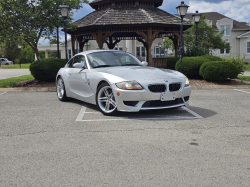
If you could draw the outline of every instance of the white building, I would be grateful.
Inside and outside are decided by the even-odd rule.
[[[228,55],[230,54],[230,52],[235,56],[240,54],[241,56],[245,55],[246,61],[250,62],[250,29],[249,22],[239,22],[216,12],[208,12],[200,14],[207,14],[206,18],[210,23],[214,29],[218,31],[218,32],[224,30],[224,34],[223,38],[231,47],[231,51],[223,49],[217,50],[216,50],[212,53],[217,56]],[[187,14],[185,18],[190,19],[192,19],[192,14]]]
[[[145,48],[142,43],[136,40],[122,40],[122,41],[118,43],[114,49],[115,50],[127,51],[137,57],[141,60],[145,60],[146,58],[146,52]],[[48,58],[50,52],[57,52],[57,44],[53,44],[49,45],[38,45],[38,48],[39,52],[45,52],[45,58]],[[163,39],[159,38],[157,38],[153,43],[151,50],[152,56],[156,58],[160,57],[160,49],[159,44],[160,42],[163,46]],[[83,51],[94,50],[99,49],[98,46],[97,42],[95,40],[91,40],[84,46]],[[59,49],[61,58],[66,58],[65,51],[65,42],[59,44]],[[171,49],[167,50],[165,50],[162,46],[161,49],[161,57],[164,57],[168,55],[174,55]],[[71,40],[67,40],[68,55],[68,59],[70,59],[71,58],[73,53],[72,50],[71,44]],[[77,41],[76,40],[75,45],[76,55],[79,51],[79,45]],[[103,49],[107,50],[108,48],[106,44],[104,44],[104,48]]]

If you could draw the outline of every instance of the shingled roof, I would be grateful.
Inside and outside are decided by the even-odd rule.
[[[80,19],[75,22],[78,26],[78,28],[83,27],[93,26],[110,25],[124,25],[128,24],[130,25],[137,24],[135,25],[142,24],[140,25],[147,24],[153,24],[176,25],[180,26],[180,18],[176,16],[170,14],[156,7],[138,6],[130,6],[122,7],[116,6],[112,7],[113,6],[103,9],[97,10]],[[184,21],[184,26],[187,25],[191,25],[186,21]],[[100,0],[96,0],[94,1],[98,1]]]
[[[220,19],[227,18],[233,20],[233,26],[232,30],[250,30],[250,26],[247,25],[246,22],[239,22],[223,15],[217,12],[206,12],[204,13],[200,13],[202,14],[206,14],[206,18],[207,20],[211,20],[212,21],[212,25],[217,31],[218,29],[216,25],[217,21],[218,20],[222,20]],[[185,17],[185,18],[190,19],[192,19],[192,15],[194,14],[187,14]]]
[[[89,3],[91,7],[97,10],[98,9],[98,5],[112,3],[119,3],[123,1],[126,1],[126,3],[133,2],[135,2],[135,0],[96,0],[92,1],[91,3]],[[154,7],[158,7],[162,5],[163,1],[164,0],[141,0],[139,1],[138,2],[138,3],[142,2],[146,3],[144,2],[149,2],[154,4]]]

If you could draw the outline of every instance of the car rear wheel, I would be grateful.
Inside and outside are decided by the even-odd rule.
[[[96,103],[99,110],[105,115],[112,116],[112,115],[116,115],[118,113],[117,109],[117,105],[115,99],[112,89],[108,83],[103,83],[98,87],[96,97]]]
[[[57,95],[59,100],[62,101],[66,101],[68,100],[68,96],[67,98],[64,82],[63,79],[60,77],[57,81]]]

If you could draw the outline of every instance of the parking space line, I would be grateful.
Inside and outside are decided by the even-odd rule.
[[[95,122],[102,121],[116,121],[133,120],[168,120],[173,120],[195,119],[202,119],[203,117],[191,110],[186,107],[182,107],[182,110],[184,110],[188,112],[189,113],[195,117],[181,116],[170,115],[166,117],[166,115],[154,115],[154,117],[148,118],[139,117],[133,118],[134,117],[128,118],[108,119],[97,119],[83,120],[84,114],[102,114],[99,112],[86,112],[86,107],[84,106],[83,105],[76,120],[78,122],[92,122],[97,121]]]
[[[202,119],[203,117],[191,110],[186,107],[183,107],[181,108],[185,110],[197,118]]]
[[[76,120],[77,121],[82,121],[83,118],[86,110],[86,107],[82,106],[82,107],[78,116]]]
[[[0,93],[0,95],[2,95],[8,92],[2,92],[4,93]]]
[[[250,92],[245,91],[236,89],[233,90],[245,93],[249,93],[250,95]]]

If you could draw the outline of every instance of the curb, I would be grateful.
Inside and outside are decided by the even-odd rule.
[[[56,92],[56,88],[54,87],[17,87],[13,88],[0,88],[0,92]]]
[[[56,87],[16,87],[14,88],[0,88],[0,92],[56,92]],[[213,85],[205,86],[207,85],[201,86],[191,85],[193,90],[208,89],[250,89],[250,85]]]

